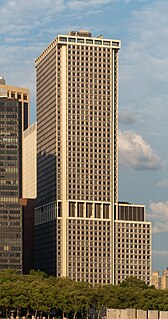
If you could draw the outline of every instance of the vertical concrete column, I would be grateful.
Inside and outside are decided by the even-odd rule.
[[[137,317],[137,310],[135,309],[126,309],[126,318],[131,319],[136,319]]]
[[[148,310],[148,319],[158,319],[159,318],[159,314],[158,311],[154,310]]]
[[[159,315],[159,319],[168,319],[168,311],[160,311]]]
[[[61,271],[61,275],[65,277],[67,276],[67,240],[66,227],[68,211],[67,202],[67,148],[67,124],[66,126],[67,120],[67,105],[66,92],[67,90],[66,85],[67,79],[66,70],[67,52],[67,48],[64,44],[61,48],[61,182],[62,212],[62,246],[61,244],[62,250],[62,259],[61,266],[62,264]]]
[[[147,319],[147,311],[139,310],[137,310],[137,319]]]

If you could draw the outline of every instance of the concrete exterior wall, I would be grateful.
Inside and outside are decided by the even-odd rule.
[[[124,319],[125,319],[126,316],[128,319],[136,319],[137,317],[137,310],[135,309],[126,309],[126,313],[123,318]]]
[[[137,310],[137,319],[146,319],[147,317],[147,311],[139,310]]]
[[[164,311],[150,310],[146,311],[133,309],[107,309],[107,319],[168,319],[168,311]]]
[[[160,311],[160,315],[159,319],[168,319],[168,311]]]
[[[148,319],[158,319],[158,313],[159,315],[158,311],[153,310],[149,310],[148,313]]]

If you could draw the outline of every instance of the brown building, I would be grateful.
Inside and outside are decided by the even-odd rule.
[[[120,222],[115,207],[118,202],[118,52],[120,48],[120,41],[116,40],[92,37],[90,32],[85,31],[75,32],[64,35],[59,35],[36,60],[37,98],[37,206],[35,214],[35,231],[36,267],[50,274],[58,276],[68,276],[73,279],[103,284],[114,283],[119,281],[116,271],[116,242],[118,234],[119,224],[129,224],[130,220]],[[145,219],[138,221],[143,224]],[[123,275],[127,274],[125,269]]]
[[[151,274],[151,262],[152,258],[151,253],[152,253],[151,244],[151,222],[146,221],[146,210],[144,205],[139,205],[127,203],[119,203],[116,207],[116,213],[114,225],[115,225],[114,238],[115,236],[115,285],[121,282],[127,277],[136,277],[144,281],[148,284],[150,284]]]

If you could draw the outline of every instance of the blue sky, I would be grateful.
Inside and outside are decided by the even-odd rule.
[[[153,269],[163,269],[168,266],[168,250],[167,246],[168,234],[168,144],[167,140],[168,132],[167,120],[168,116],[168,91],[167,87],[168,75],[168,0],[161,0],[46,0],[0,0],[1,23],[0,32],[0,74],[6,78],[7,84],[30,88],[31,94],[31,122],[35,121],[35,75],[34,62],[37,57],[58,34],[74,30],[86,29],[92,32],[93,36],[103,34],[105,38],[121,39],[122,45],[119,55],[119,157],[120,161],[119,168],[119,199],[129,201],[133,203],[142,203],[146,204],[149,220],[153,221]]]

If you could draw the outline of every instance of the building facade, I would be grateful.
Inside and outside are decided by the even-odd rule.
[[[19,108],[19,136],[20,134],[19,141],[19,164],[20,170],[19,174],[20,182],[20,186],[22,183],[22,136],[22,132],[28,128],[30,124],[30,94],[29,89],[25,88],[15,87],[17,86],[11,86],[6,84],[6,80],[2,77],[0,77],[0,96],[4,96],[4,93],[7,98],[16,99],[18,100]],[[22,197],[22,188],[21,186],[19,196]]]
[[[151,240],[151,222],[146,221],[146,210],[144,205],[138,205],[126,203],[119,203],[116,207],[116,211],[115,222],[114,221],[115,227],[114,233],[115,241],[115,284],[119,284],[127,277],[136,277],[144,281],[148,284],[150,284],[151,276],[152,245]]]
[[[21,187],[19,175],[20,165],[19,159],[20,155],[19,150],[20,137],[19,122],[19,101],[15,99],[2,98],[0,100],[0,235],[1,239],[0,244],[0,270],[9,268],[17,270],[20,272],[22,271],[22,209],[20,203],[20,199]]]
[[[28,126],[29,120],[29,91],[25,89],[8,86],[5,84],[5,80],[1,76],[0,81],[0,235],[1,239],[0,244],[0,269],[6,269],[8,268],[17,270],[19,272],[23,272],[23,223],[22,206],[20,201],[22,196],[22,131]]]
[[[163,270],[161,275],[160,276],[159,271],[153,271],[151,277],[151,284],[155,286],[155,288],[166,289],[168,289],[168,266],[167,268]]]
[[[156,286],[154,287],[158,289],[161,288],[161,276],[159,275],[159,271],[153,271],[151,277],[151,285]]]
[[[36,267],[50,274],[58,276],[68,276],[75,280],[83,280],[95,284],[105,284],[119,282],[115,264],[117,261],[115,244],[119,234],[115,233],[119,223],[118,206],[118,52],[120,48],[120,41],[99,37],[94,39],[88,31],[71,32],[67,35],[59,35],[36,60],[37,98],[37,206],[35,214],[35,235]],[[123,220],[125,224],[130,222]]]
[[[37,124],[36,122],[29,126],[23,133],[23,154],[22,159],[23,157],[22,164],[23,178],[22,197],[25,198],[32,199],[36,199],[37,195],[37,145],[36,147],[37,141]]]
[[[67,276],[77,280],[84,280],[95,283],[109,283],[114,281],[113,273],[114,262],[113,241],[114,237],[113,208],[118,195],[117,178],[117,171],[118,160],[117,156],[118,106],[118,51],[120,47],[120,41],[100,38],[92,38],[90,33],[84,32],[72,32],[68,35],[59,35],[40,56],[36,61],[37,81],[37,205],[35,221],[36,225],[36,238],[37,266],[56,275]]]

